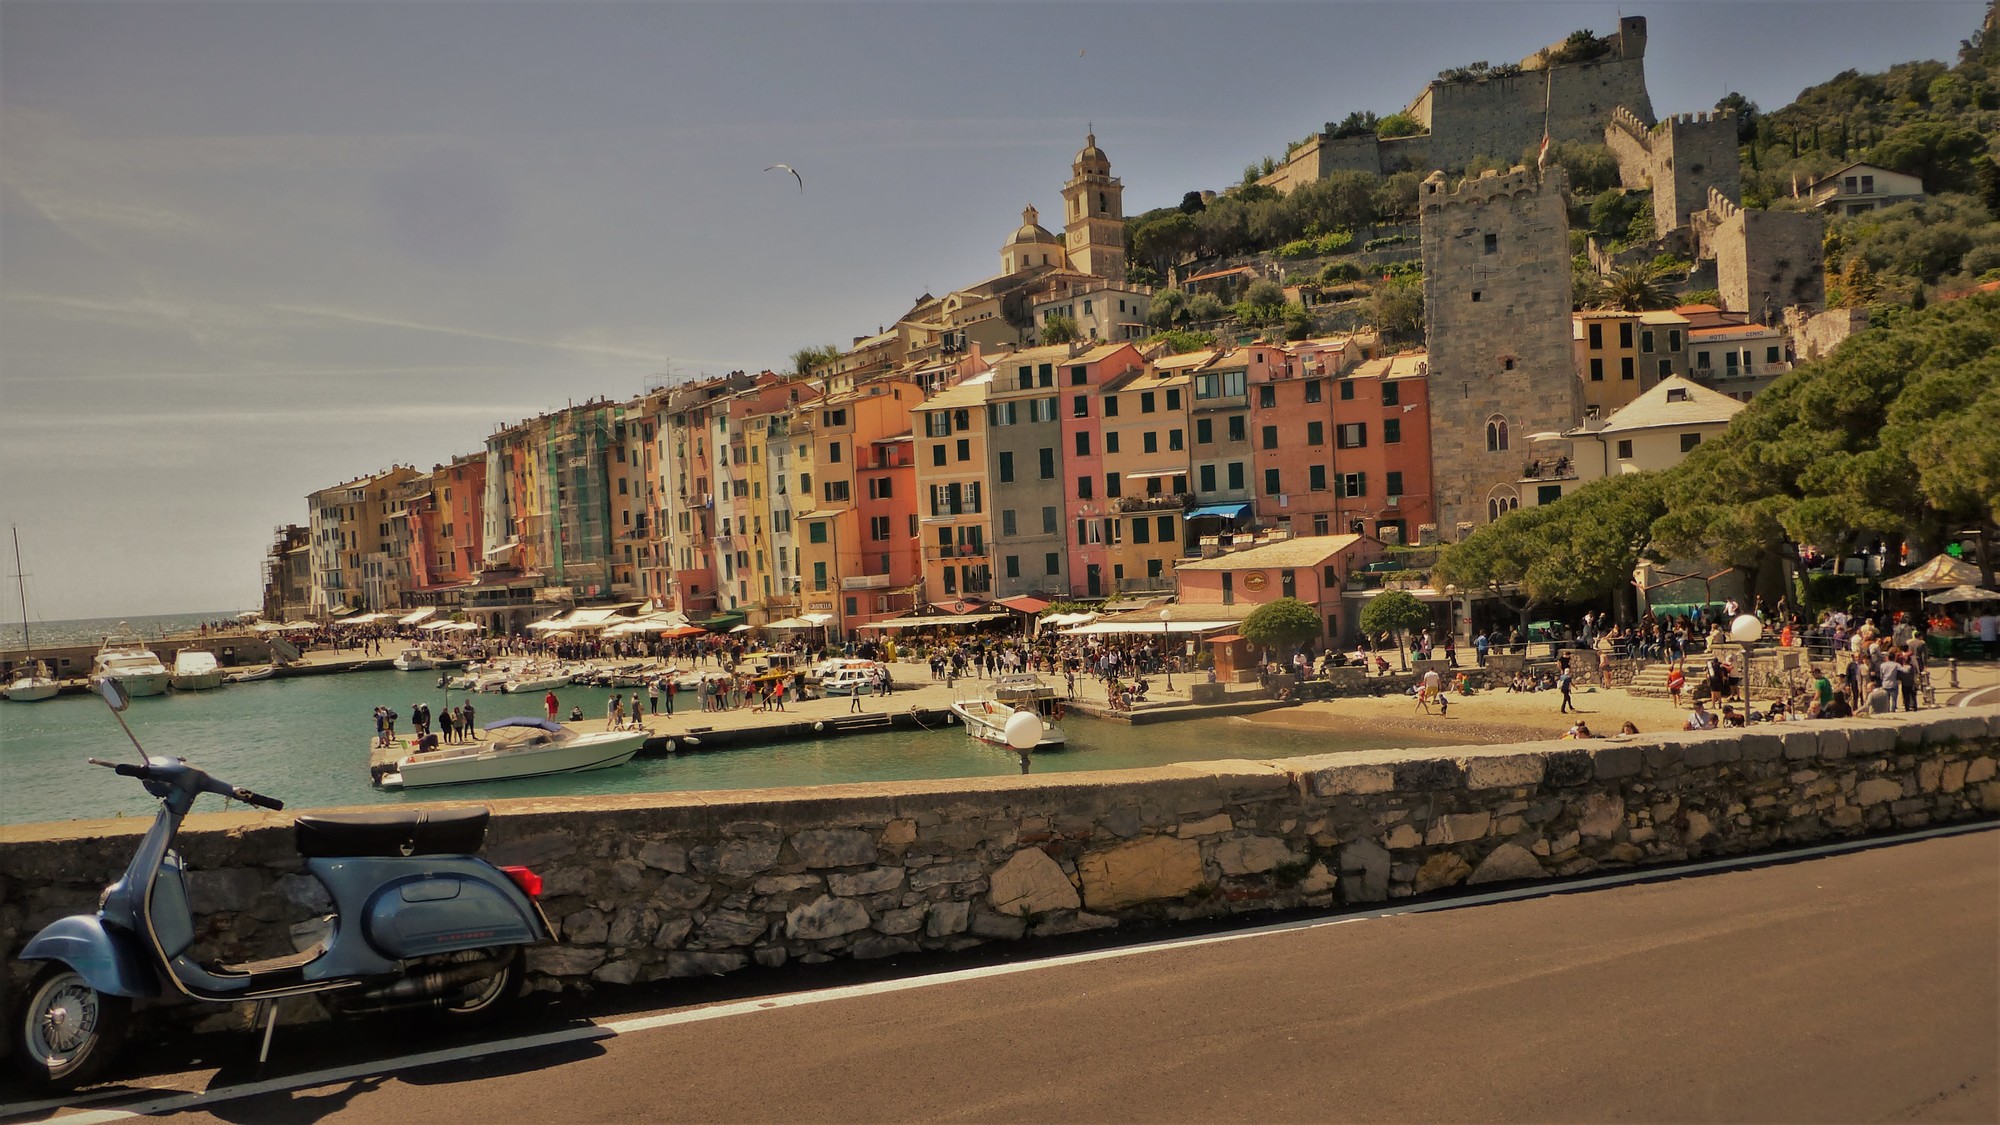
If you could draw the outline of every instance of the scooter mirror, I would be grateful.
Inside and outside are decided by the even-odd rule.
[[[117,679],[110,677],[103,677],[94,682],[94,690],[103,697],[110,709],[116,712],[123,712],[129,705],[129,694]]]

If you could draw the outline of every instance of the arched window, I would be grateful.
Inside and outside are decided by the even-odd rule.
[[[1509,433],[1508,424],[1504,416],[1494,415],[1489,418],[1486,428],[1487,449],[1491,452],[1506,452],[1509,448]]]
[[[1503,485],[1495,488],[1489,495],[1488,508],[1489,522],[1497,521],[1500,517],[1519,508],[1519,496],[1511,487]],[[1500,423],[1504,430],[1505,423]]]

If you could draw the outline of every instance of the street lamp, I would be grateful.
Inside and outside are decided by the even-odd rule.
[[[1742,688],[1743,692],[1744,719],[1747,724],[1750,708],[1749,691],[1750,687],[1751,653],[1753,645],[1760,639],[1763,632],[1763,623],[1753,614],[1741,614],[1730,623],[1729,637],[1743,646]]]
[[[1173,690],[1170,645],[1171,641],[1170,620],[1170,610],[1163,609],[1160,614],[1163,631],[1163,637],[1161,652],[1166,671],[1166,689],[1170,694]]]

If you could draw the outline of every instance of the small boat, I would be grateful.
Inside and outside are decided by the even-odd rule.
[[[568,685],[574,678],[568,673],[526,673],[521,676],[507,680],[501,690],[507,693],[531,693],[547,691]]]
[[[949,708],[965,725],[968,735],[978,741],[1011,749],[1005,733],[1006,724],[1018,712],[1026,710],[1037,715],[1042,722],[1042,736],[1032,750],[1039,751],[1060,749],[1066,745],[1066,735],[1061,725],[1062,705],[1052,688],[1033,675],[1017,674],[999,676],[982,695],[976,699],[952,701]]]
[[[14,548],[16,556],[16,575],[22,614],[23,647],[26,660],[12,673],[4,687],[4,695],[9,701],[22,702],[40,701],[55,696],[61,687],[44,662],[35,660],[28,632],[28,618],[25,597],[25,587],[20,558],[17,528],[14,532]]]
[[[199,650],[184,650],[176,655],[175,665],[169,679],[171,687],[177,691],[192,691],[209,690],[223,686],[225,674],[214,654]]]
[[[170,674],[157,656],[121,622],[121,632],[108,635],[94,661],[91,676],[92,681],[115,679],[122,685],[130,698],[162,695],[168,689]]]
[[[275,676],[276,668],[272,665],[266,665],[239,672],[224,675],[224,682],[234,684],[271,679]]]
[[[417,752],[400,758],[376,779],[383,788],[406,788],[535,777],[583,772],[614,767],[629,761],[650,737],[645,731],[580,733],[552,720],[515,716],[488,724],[483,728],[493,736],[487,740]]]
[[[45,662],[38,661],[17,669],[9,680],[0,689],[10,701],[29,702],[47,699],[57,695],[61,684],[50,673]]]
[[[435,669],[438,665],[419,648],[407,648],[397,655],[391,663],[394,668],[401,671],[426,671]]]

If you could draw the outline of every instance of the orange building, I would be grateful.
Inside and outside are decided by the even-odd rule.
[[[1370,534],[1386,543],[1413,543],[1416,529],[1435,524],[1435,498],[1433,494],[1427,356],[1419,351],[1367,361],[1334,383],[1333,473],[1334,509],[1326,529],[1335,534]],[[1313,534],[1321,532],[1315,516]]]
[[[824,398],[809,413],[814,472],[794,502],[805,507],[795,513],[805,610],[834,614],[834,628],[843,634],[865,623],[901,615],[913,609],[922,574],[917,547],[919,533],[912,442],[912,412],[924,402],[921,386],[899,378],[881,378]],[[794,440],[809,436],[795,423]]]

